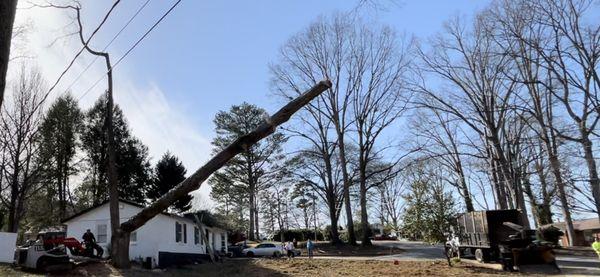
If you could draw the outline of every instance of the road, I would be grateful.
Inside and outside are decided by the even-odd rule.
[[[394,255],[380,256],[375,258],[379,260],[426,260],[445,259],[443,252],[443,246],[439,245],[432,245],[420,242],[400,241],[373,241],[373,244],[387,247],[400,248],[406,250],[403,253]]]
[[[404,249],[405,251],[400,254],[370,257],[315,257],[315,258],[338,259],[367,260],[385,260],[414,261],[421,261],[445,259],[442,245],[431,245],[420,242],[398,241],[373,241],[374,244],[384,246]],[[597,257],[574,256],[558,256],[557,259],[563,275],[570,276],[600,276],[600,261]],[[500,264],[489,264],[490,266],[500,268]]]

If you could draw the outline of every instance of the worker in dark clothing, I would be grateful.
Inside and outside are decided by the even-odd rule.
[[[94,256],[94,252],[92,251],[96,250],[96,256],[100,258],[103,254],[103,249],[96,243],[96,239],[92,232],[88,229],[87,229],[82,238],[85,244],[85,248],[87,253],[87,256],[91,256],[90,257]]]
[[[96,242],[95,236],[93,234],[90,230],[91,229],[87,229],[87,230],[84,234],[82,238],[85,243],[90,243],[95,244]]]

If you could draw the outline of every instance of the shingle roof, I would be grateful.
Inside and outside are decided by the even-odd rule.
[[[109,199],[104,201],[96,205],[80,211],[68,217],[61,220],[61,223],[64,223],[73,219],[79,216],[91,211],[108,203],[109,203]],[[146,208],[146,207],[138,203],[133,202],[128,200],[120,199],[119,202],[125,203],[142,209]],[[184,217],[169,213],[165,212],[162,212],[162,214],[169,216],[181,218],[182,218],[186,219]]]
[[[573,221],[573,225],[575,230],[581,230],[579,231],[587,230],[600,229],[600,220],[597,218],[589,218],[591,219],[575,220]],[[557,227],[563,230],[565,230],[565,223],[563,222],[555,222],[557,223],[548,224],[543,226],[543,227],[547,227],[552,225]]]

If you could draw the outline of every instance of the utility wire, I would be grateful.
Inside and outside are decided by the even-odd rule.
[[[158,21],[153,24],[144,34],[144,35],[137,40],[126,52],[124,55],[119,58],[115,64],[111,66],[111,69],[110,69],[104,74],[89,88],[80,96],[78,100],[80,100],[86,95],[105,77],[107,73],[114,70],[114,68],[140,44],[142,40],[144,40],[148,35],[167,15],[171,13],[171,11],[183,0],[179,0],[176,2],[160,17]]]
[[[83,46],[73,58],[68,65],[66,69],[62,72],[54,83],[50,88],[46,94],[45,93],[44,99],[48,98],[47,97],[58,84],[65,75],[71,68],[77,58],[81,55],[85,48],[103,25],[106,21],[117,5],[121,1],[116,1],[111,7],[101,22],[94,30]],[[69,6],[61,7],[52,5],[47,7],[67,8],[71,8],[78,11],[78,7]],[[83,30],[79,30],[80,32]]]
[[[151,0],[146,0],[146,1],[135,13],[127,22],[109,42],[102,50],[102,52],[106,51],[106,50],[120,35],[130,24],[137,16],[147,5],[150,1]],[[91,63],[81,72],[78,75],[75,79],[67,88],[63,93],[63,94],[69,91],[72,87],[81,77],[85,72],[87,72],[96,61],[99,57],[100,56],[95,56],[95,57]]]

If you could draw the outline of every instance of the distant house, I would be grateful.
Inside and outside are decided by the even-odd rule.
[[[594,237],[596,236],[600,237],[600,222],[598,218],[592,218],[590,219],[578,220],[574,220],[573,222],[575,233],[573,243],[575,244],[572,246],[590,246],[594,241]],[[563,246],[568,246],[568,236],[566,230],[566,225],[563,221],[551,224],[545,225],[544,227],[552,225],[560,229],[565,234],[559,242]]]
[[[206,247],[201,235],[201,231],[192,218],[180,216],[168,213],[161,213],[150,220],[143,226],[131,233],[129,255],[131,260],[146,261],[149,257],[152,261],[152,266],[165,267],[175,264],[192,263],[208,258]],[[108,255],[111,235],[109,206],[108,200],[98,205],[82,211],[62,221],[66,227],[67,237],[74,237],[80,240],[88,228],[93,232],[99,245],[104,248],[104,256]],[[212,246],[215,251],[227,251],[227,232],[222,229],[203,225],[208,239],[208,244]],[[126,221],[145,207],[132,202],[121,200],[119,203],[121,222]]]

